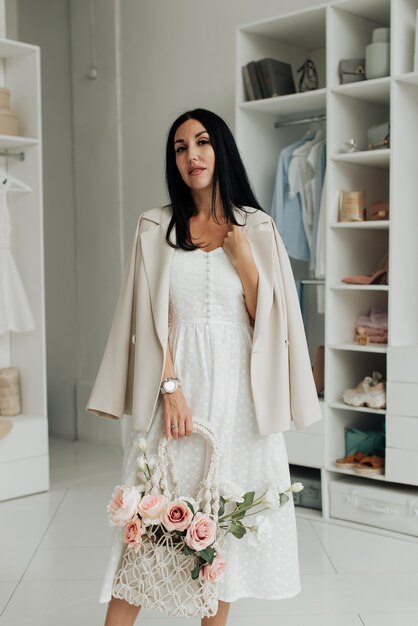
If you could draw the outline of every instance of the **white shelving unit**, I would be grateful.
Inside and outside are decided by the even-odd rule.
[[[302,431],[289,430],[285,434],[289,463],[321,469],[323,518],[330,517],[329,483],[343,475],[360,477],[352,471],[338,469],[333,462],[345,454],[344,431],[346,426],[372,428],[387,423],[385,474],[359,479],[370,486],[375,480],[395,486],[418,486],[418,424],[418,392],[418,376],[391,364],[391,360],[399,360],[398,351],[418,344],[418,244],[418,212],[415,205],[418,194],[418,177],[415,171],[418,154],[418,72],[413,72],[415,22],[418,0],[337,0],[330,4],[238,27],[236,35],[236,85],[235,136],[260,203],[268,212],[271,206],[279,154],[282,149],[302,137],[309,127],[300,125],[275,127],[275,123],[326,114],[327,158],[327,225],[326,246],[325,379],[324,420]],[[241,71],[243,65],[267,56],[291,63],[297,85],[296,70],[308,56],[316,63],[320,83],[317,91],[246,102]],[[340,59],[361,57],[372,38],[372,31],[379,27],[391,27],[391,73],[388,77],[344,85],[339,84],[338,67]],[[366,190],[367,204],[380,200],[390,200],[390,219],[378,222],[338,223],[338,202],[339,190]],[[350,407],[342,403],[342,392],[376,370],[387,376],[388,397],[387,410]],[[373,305],[389,310],[389,345],[373,344],[361,346],[352,341],[357,314],[368,312]],[[344,276],[369,273],[375,270],[389,249],[389,285],[352,285],[341,282]],[[368,152],[366,143],[367,129],[374,124],[389,120],[391,124],[391,148]],[[353,136],[361,151],[348,154],[341,153],[341,146]],[[408,408],[399,405],[403,383],[412,386]],[[418,371],[418,349],[409,355],[410,371]],[[402,436],[401,429],[406,427],[409,437]]]
[[[49,490],[48,424],[47,416],[44,281],[42,166],[40,56],[39,47],[0,38],[0,85],[9,88],[11,92],[11,107],[19,116],[19,136],[0,135],[0,151],[6,151],[6,156],[0,156],[0,163],[12,175],[29,185],[31,192],[18,194],[8,193],[12,230],[12,253],[24,285],[35,321],[35,329],[31,332],[0,334],[0,367],[14,366],[19,370],[22,413],[8,418],[14,423],[11,431],[0,440],[0,501],[42,491]],[[17,159],[16,154],[23,156]]]

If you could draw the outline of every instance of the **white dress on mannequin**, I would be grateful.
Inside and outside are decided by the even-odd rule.
[[[35,329],[35,323],[22,281],[11,252],[11,227],[10,214],[7,199],[7,192],[12,189],[15,179],[1,176],[0,185],[0,336],[10,331],[19,332],[29,331]]]
[[[253,332],[240,278],[223,246],[210,251],[176,249],[170,270],[169,311],[169,340],[175,371],[182,383],[184,395],[193,415],[209,420],[218,434],[220,449],[220,481],[235,482],[247,491],[254,490],[258,498],[274,480],[282,492],[290,487],[289,467],[283,432],[261,436],[257,425],[250,381],[250,360]],[[228,534],[222,548],[222,555],[226,562],[226,569],[218,584],[218,599],[231,602],[244,597],[279,599],[292,597],[300,592],[296,522],[293,499],[277,510],[270,509],[261,513],[271,520],[273,528],[271,539],[266,544],[254,545],[247,535],[240,539]],[[207,444],[201,437],[193,435],[170,442],[183,495],[195,495],[206,462]],[[160,396],[149,432],[132,431],[125,454],[121,484],[131,484],[136,479],[138,450],[135,444],[139,437],[146,437],[149,453],[155,455],[158,440],[164,430],[163,403]],[[99,601],[108,603],[124,549],[121,528],[114,528],[114,541]],[[256,523],[254,515],[244,522],[249,525]]]

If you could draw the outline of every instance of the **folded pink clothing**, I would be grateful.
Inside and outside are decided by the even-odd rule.
[[[388,316],[386,312],[373,306],[369,314],[370,315],[358,315],[356,322],[356,327],[359,326],[366,328],[387,330],[388,326]]]
[[[376,329],[360,326],[356,326],[355,329],[358,334],[365,336],[383,336],[387,337],[388,331],[385,329]]]

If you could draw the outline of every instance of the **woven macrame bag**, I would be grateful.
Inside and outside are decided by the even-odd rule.
[[[216,581],[192,579],[191,573],[196,563],[195,557],[183,553],[183,542],[174,541],[173,533],[166,531],[162,525],[158,526],[162,534],[157,538],[152,530],[157,527],[148,525],[137,552],[131,546],[125,549],[121,565],[114,578],[112,589],[113,596],[150,610],[158,609],[167,615],[189,617],[202,617],[216,615],[218,608]],[[194,497],[201,511],[210,515],[217,525],[218,521],[219,497],[218,477],[219,451],[217,435],[210,423],[204,420],[193,417],[193,435],[200,434],[212,445],[206,474],[201,481]],[[169,443],[174,443],[176,439],[167,440],[163,434],[159,441],[155,468],[145,488],[145,493],[162,494],[173,500],[181,496],[176,470]],[[220,529],[212,546],[219,553],[223,534]],[[168,471],[170,471],[173,489],[168,489]]]

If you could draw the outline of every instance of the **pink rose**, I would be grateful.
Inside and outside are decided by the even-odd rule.
[[[193,514],[187,503],[183,500],[170,501],[167,505],[166,505],[162,515],[162,521],[166,529],[169,531],[177,530],[182,531],[189,527],[192,520]]]
[[[187,531],[185,539],[186,544],[192,549],[199,551],[204,549],[214,542],[216,535],[216,523],[206,514],[198,512],[194,517]]]
[[[157,524],[161,522],[161,514],[165,504],[166,500],[165,496],[158,494],[149,494],[144,496],[143,496],[138,506],[138,512],[144,520],[146,524]]]
[[[142,520],[137,517],[128,522],[125,527],[123,541],[132,547],[137,551],[142,541],[142,536],[145,532],[145,526]]]
[[[115,526],[125,526],[126,522],[133,518],[137,512],[137,508],[141,498],[140,494],[135,486],[116,486],[111,499],[107,506],[108,518],[110,523]]]
[[[201,568],[199,572],[199,577],[201,580],[214,581],[218,580],[222,575],[224,571],[226,563],[221,557],[220,555],[216,555],[213,560],[212,564],[208,563]]]

